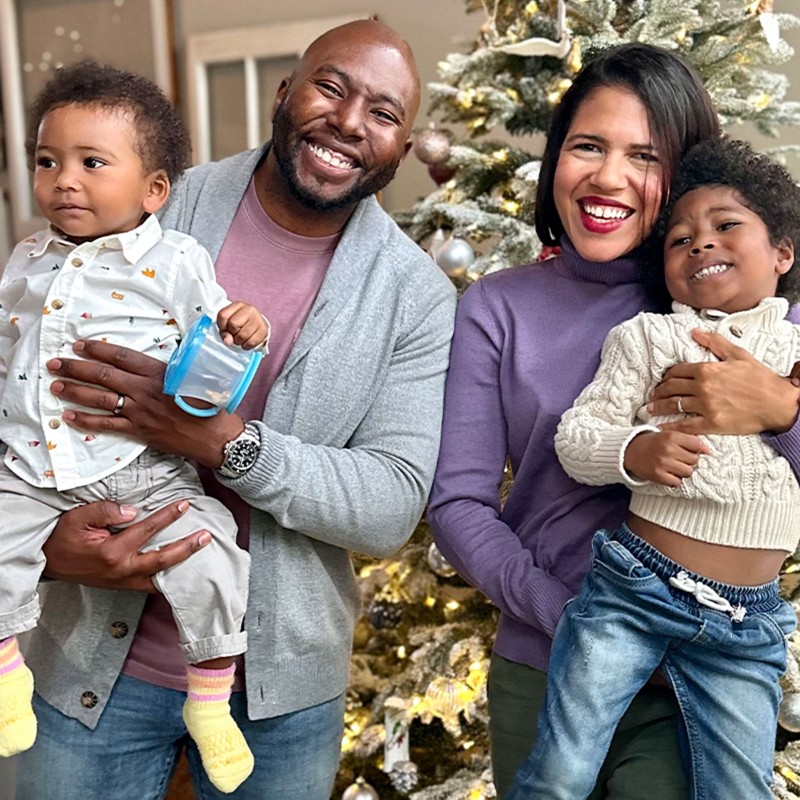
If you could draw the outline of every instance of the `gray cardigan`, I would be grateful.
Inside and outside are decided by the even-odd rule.
[[[260,428],[262,448],[257,464],[245,477],[227,482],[252,507],[250,545],[252,564],[247,629],[246,680],[250,718],[272,717],[327,701],[346,689],[353,628],[361,604],[348,552],[387,557],[407,540],[423,511],[438,453],[444,384],[455,305],[455,294],[448,280],[425,253],[406,237],[372,197],[359,203],[345,229],[306,324],[271,391]],[[107,591],[52,581],[42,587],[42,617],[27,654],[39,692],[52,706],[94,728],[129,649],[131,636],[117,638],[123,621],[134,632],[143,606],[144,593]],[[194,168],[175,186],[162,225],[192,234],[216,257],[254,169],[265,152],[265,148]]]

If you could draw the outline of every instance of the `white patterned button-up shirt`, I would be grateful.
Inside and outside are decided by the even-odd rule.
[[[173,231],[164,231],[153,215],[133,231],[107,236],[76,246],[48,228],[18,243],[0,280],[0,439],[9,446],[4,461],[13,472],[32,485],[66,490],[104,478],[134,460],[146,446],[116,434],[90,435],[70,428],[61,418],[68,405],[49,391],[53,378],[45,364],[55,357],[77,358],[71,347],[77,339],[101,339],[167,361],[188,327],[204,312],[213,318],[229,301],[215,281],[213,265],[207,251],[190,236]]]

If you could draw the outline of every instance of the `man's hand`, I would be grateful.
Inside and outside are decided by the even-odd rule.
[[[47,562],[44,574],[51,578],[106,589],[128,589],[155,592],[151,576],[186,559],[193,553],[211,542],[212,538],[208,531],[201,530],[157,550],[144,553],[140,551],[155,534],[179,518],[189,508],[189,502],[182,500],[170,504],[114,535],[108,528],[131,523],[136,516],[136,510],[129,506],[120,506],[110,501],[99,501],[63,513],[44,547]]]
[[[629,442],[624,455],[624,466],[627,472],[639,479],[652,481],[671,487],[678,487],[683,479],[689,477],[693,472],[702,454],[707,454],[710,450],[699,437],[678,432],[650,432],[639,433]]]
[[[76,342],[73,349],[87,360],[53,359],[47,365],[51,373],[67,380],[56,380],[51,385],[52,392],[69,403],[113,413],[98,414],[72,409],[66,410],[62,416],[67,424],[82,431],[97,433],[118,433],[147,444],[163,452],[185,457],[214,469],[222,463],[224,445],[242,432],[244,424],[240,417],[222,411],[212,417],[198,418],[180,410],[171,397],[163,393],[164,363],[130,349],[94,340]],[[122,408],[118,409],[119,397],[124,397]]]
[[[694,434],[718,434],[737,435],[754,434],[766,431],[781,432],[789,430],[797,420],[800,391],[789,379],[780,376],[762,364],[746,351],[717,334],[696,330],[691,333],[695,341],[715,354],[722,361],[678,364],[668,369],[651,396],[648,410],[654,415],[673,415],[682,410],[687,416],[681,420],[660,425],[661,429]]]

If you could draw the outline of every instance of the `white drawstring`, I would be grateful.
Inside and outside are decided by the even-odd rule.
[[[746,607],[739,605],[735,607],[725,598],[720,595],[711,587],[706,584],[696,581],[689,577],[688,573],[682,570],[675,576],[669,578],[670,585],[682,591],[693,595],[700,604],[710,608],[728,613],[734,622],[742,622],[747,612]]]

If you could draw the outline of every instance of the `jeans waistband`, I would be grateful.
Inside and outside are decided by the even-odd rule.
[[[636,534],[624,523],[619,529],[611,534],[609,538],[620,543],[638,560],[669,586],[669,579],[683,572],[691,579],[710,587],[734,606],[745,606],[749,613],[769,612],[775,609],[781,602],[778,587],[778,579],[758,586],[741,586],[728,584],[710,579],[689,570],[666,556]],[[670,590],[686,602],[699,605],[693,597],[670,587]]]

